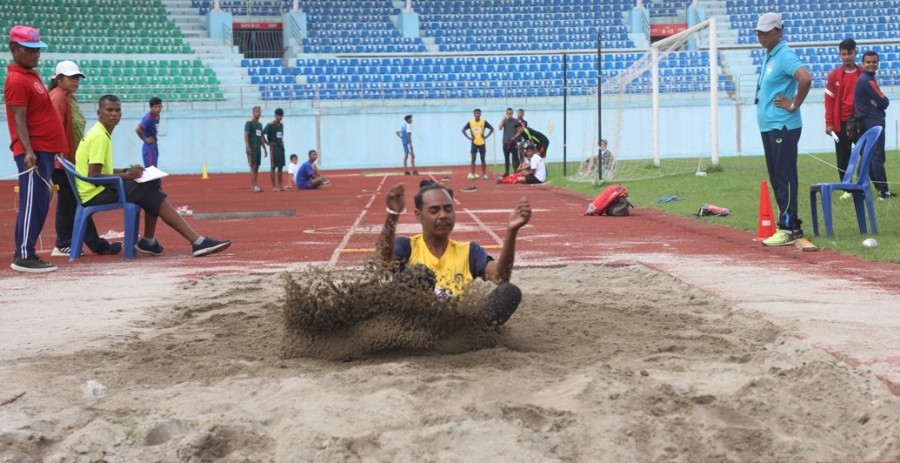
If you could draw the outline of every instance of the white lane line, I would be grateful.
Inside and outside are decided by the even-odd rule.
[[[328,263],[327,267],[331,269],[335,267],[344,249],[347,245],[351,237],[361,222],[369,208],[373,203],[375,199],[379,194],[388,177],[384,176],[375,191],[371,194],[368,202],[359,214],[351,227],[347,231],[339,245],[334,251]]]

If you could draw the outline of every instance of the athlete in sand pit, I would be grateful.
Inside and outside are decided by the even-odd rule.
[[[489,325],[504,324],[515,311],[521,300],[521,290],[509,282],[514,262],[517,232],[530,221],[531,207],[526,197],[521,198],[509,216],[507,231],[499,257],[496,262],[477,242],[463,242],[452,240],[450,235],[455,225],[455,213],[452,190],[441,184],[430,180],[421,181],[419,192],[414,198],[416,219],[422,224],[422,233],[411,237],[394,237],[399,214],[404,210],[404,185],[397,185],[390,189],[386,197],[387,215],[378,244],[378,255],[386,262],[399,261],[401,272],[414,265],[423,265],[435,273],[435,292],[439,298],[459,297],[465,292],[472,280],[478,277],[499,284],[488,296],[485,308],[485,318]]]

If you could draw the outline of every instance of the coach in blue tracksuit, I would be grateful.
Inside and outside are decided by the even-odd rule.
[[[797,167],[798,145],[802,127],[802,120],[799,110],[811,87],[812,80],[810,74],[791,48],[782,40],[783,23],[779,13],[766,13],[761,15],[754,31],[760,44],[767,50],[759,75],[756,99],[758,124],[761,134],[770,183],[773,188],[779,211],[776,233],[762,242],[767,246],[777,246],[788,245],[803,237],[797,206],[799,184]]]
[[[856,114],[863,122],[866,130],[875,126],[885,127],[886,111],[889,104],[889,100],[880,89],[875,78],[879,63],[879,55],[873,51],[869,51],[864,54],[862,65],[863,71],[856,83],[854,94],[854,105]],[[879,193],[879,199],[895,198],[896,194],[889,191],[885,168],[885,132],[883,131],[875,144],[870,165],[870,176],[872,181]]]

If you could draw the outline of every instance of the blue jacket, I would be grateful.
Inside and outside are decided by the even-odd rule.
[[[867,129],[877,125],[883,127],[885,124],[886,114],[885,110],[889,105],[889,100],[880,89],[875,79],[874,73],[863,72],[858,79],[854,91],[854,101],[855,113],[857,117],[863,120],[866,128]]]

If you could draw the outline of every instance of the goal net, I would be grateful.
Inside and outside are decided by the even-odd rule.
[[[692,174],[718,164],[718,99],[729,97],[720,91],[714,17],[651,45],[650,50],[645,52],[602,52],[600,58],[614,67],[614,74],[601,76],[601,92],[596,97],[603,118],[602,135],[586,133],[585,144],[589,143],[594,148],[582,160],[581,168],[568,180],[598,183],[618,182],[662,177],[681,174]],[[669,146],[662,143],[660,134],[664,132],[666,113],[661,118],[661,100],[668,106],[693,106],[709,116],[709,144],[703,143],[705,149],[697,153],[684,153],[679,146]],[[607,141],[608,153],[599,157],[600,138]],[[598,127],[595,113],[593,126]],[[706,134],[705,129],[697,134]]]

